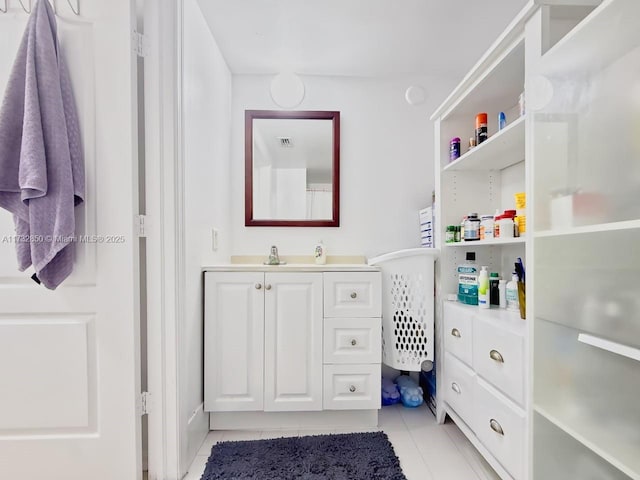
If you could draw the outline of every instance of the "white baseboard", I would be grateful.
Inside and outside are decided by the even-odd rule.
[[[378,426],[378,410],[346,410],[307,412],[210,412],[210,430],[242,430],[301,429],[358,427],[365,428]]]

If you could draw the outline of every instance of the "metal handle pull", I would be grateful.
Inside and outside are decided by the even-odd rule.
[[[349,389],[350,391],[350,392],[354,393],[356,391],[356,387],[353,385],[351,385]]]
[[[259,284],[255,284],[255,288],[258,290],[260,290],[262,287],[262,285],[258,283]]]
[[[504,363],[504,359],[502,355],[496,350],[491,350],[490,353],[490,358],[497,362],[502,363]]]
[[[357,340],[356,339],[352,339],[351,341],[351,345],[354,346],[358,345],[357,344]]]
[[[266,290],[271,290],[272,286],[270,284],[266,284],[265,287]]]
[[[353,299],[357,298],[357,294],[356,292],[352,292],[350,295],[351,298]]]
[[[495,432],[499,434],[504,436],[504,432],[500,424],[494,419],[490,419],[490,428]]]
[[[454,382],[452,382],[451,387],[454,392],[458,394],[461,394],[461,390],[458,384]]]
[[[451,331],[451,335],[458,338],[461,338],[461,334],[459,330],[457,328],[453,328]]]

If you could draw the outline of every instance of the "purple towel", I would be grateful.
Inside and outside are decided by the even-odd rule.
[[[58,49],[56,19],[52,8],[47,0],[39,0],[32,13],[11,73],[0,112],[0,206],[13,214],[16,227],[18,267],[21,272],[33,265],[40,281],[49,289],[55,289],[72,272],[75,229],[74,207],[83,202],[85,179],[78,118],[73,99],[68,72]]]

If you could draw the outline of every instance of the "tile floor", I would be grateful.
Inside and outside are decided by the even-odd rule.
[[[437,425],[431,412],[424,406],[414,409],[405,408],[400,405],[382,407],[379,417],[379,427],[375,429],[340,429],[284,431],[212,431],[207,437],[184,480],[200,480],[203,471],[212,446],[220,441],[241,440],[253,440],[278,437],[341,433],[381,430],[387,434],[401,463],[404,472],[408,480],[500,480],[497,475],[475,449],[453,422],[449,420],[443,425]]]

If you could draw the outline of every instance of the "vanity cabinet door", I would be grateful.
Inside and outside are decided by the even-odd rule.
[[[205,272],[205,411],[223,412],[230,411],[256,411],[263,410],[264,305],[264,272]]]
[[[322,273],[265,273],[265,370],[264,379],[265,411],[309,411],[322,409],[322,378],[323,374],[322,353],[323,316],[322,297]]]

